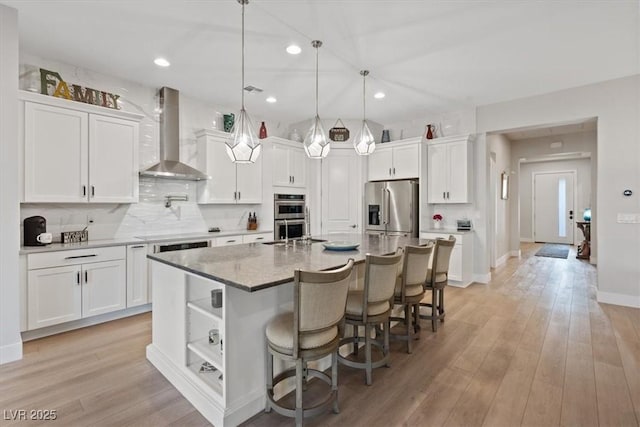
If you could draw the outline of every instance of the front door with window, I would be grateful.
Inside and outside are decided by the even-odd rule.
[[[574,244],[574,186],[575,172],[552,172],[550,173],[534,173],[534,238],[535,242]]]

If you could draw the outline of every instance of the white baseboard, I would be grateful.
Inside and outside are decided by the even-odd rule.
[[[521,251],[519,248],[518,250],[514,250],[509,252],[510,257],[514,257],[521,258]]]
[[[499,267],[504,264],[505,264],[509,257],[510,257],[510,253],[506,253],[500,257],[496,260],[495,267],[495,268]]]
[[[0,365],[22,359],[23,356],[22,341],[0,347]]]
[[[589,260],[589,263],[593,265],[597,265],[597,258],[593,256],[591,256]]]
[[[134,307],[127,309],[90,317],[47,327],[22,332],[22,337],[23,341],[28,341],[56,334],[90,326],[139,314],[151,311],[152,307],[151,303]]]
[[[488,284],[490,282],[491,278],[491,272],[489,272],[485,274],[474,274],[473,277],[473,282],[478,283],[484,284]]]
[[[636,308],[640,308],[640,295],[629,295],[614,293],[607,292],[597,291],[597,302],[604,303],[616,305]]]
[[[535,241],[533,240],[535,239],[531,238],[520,237],[520,242],[525,242],[532,243]]]

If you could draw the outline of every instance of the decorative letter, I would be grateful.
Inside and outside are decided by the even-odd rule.
[[[40,68],[41,80],[41,93],[45,95],[49,95],[48,90],[48,86],[52,86],[56,87],[59,81],[63,81],[59,73],[47,70]],[[47,78],[50,76],[54,76],[57,80]]]
[[[62,81],[60,81],[57,86],[55,91],[53,95],[55,97],[65,98],[71,100],[72,98],[68,87],[66,82]]]

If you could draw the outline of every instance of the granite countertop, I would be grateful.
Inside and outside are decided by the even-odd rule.
[[[252,292],[293,281],[295,269],[312,270],[325,270],[339,267],[347,263],[351,257],[358,263],[364,262],[367,252],[376,255],[392,253],[397,247],[409,244],[424,244],[428,240],[398,236],[385,237],[376,235],[348,234],[334,234],[320,238],[336,241],[347,241],[361,244],[357,250],[340,252],[325,250],[321,242],[308,245],[300,245],[287,247],[254,243],[232,246],[204,248],[158,254],[148,255],[150,259],[181,269],[205,278],[214,280],[247,291]]]
[[[244,230],[233,230],[217,232],[193,232],[172,234],[139,236],[109,239],[91,240],[86,242],[74,243],[54,243],[43,246],[22,246],[18,254],[29,254],[92,248],[153,243],[166,242],[177,242],[195,239],[205,239],[234,235],[242,235],[268,233],[273,233],[273,230]]]
[[[447,234],[451,234],[455,235],[456,234],[460,235],[465,234],[470,234],[474,232],[474,230],[461,231],[454,229],[436,229],[430,228],[432,229],[428,229],[420,230],[421,233],[428,233]]]

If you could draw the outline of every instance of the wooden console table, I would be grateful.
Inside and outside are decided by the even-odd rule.
[[[577,226],[583,233],[584,239],[578,248],[576,258],[581,259],[590,259],[590,222],[576,222]]]

